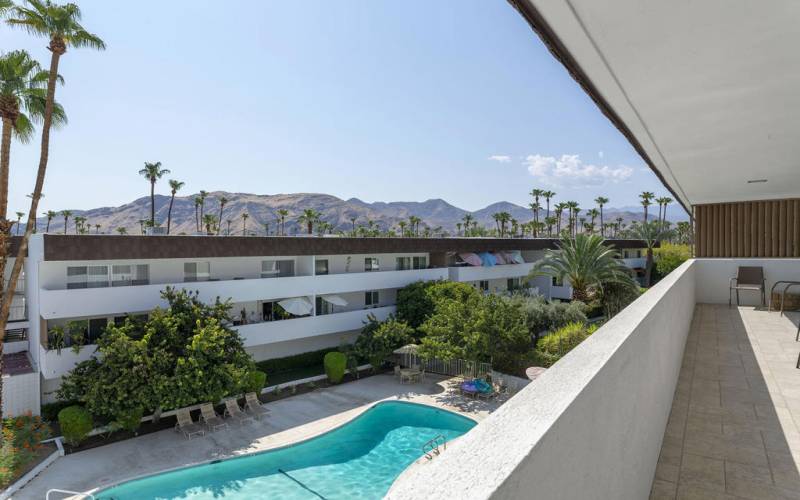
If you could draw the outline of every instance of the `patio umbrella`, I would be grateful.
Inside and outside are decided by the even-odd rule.
[[[281,300],[277,303],[287,312],[296,316],[301,316],[310,314],[313,308],[309,300],[304,297],[299,297]]]
[[[325,301],[333,305],[342,306],[347,306],[348,302],[340,296],[336,295],[324,295],[320,297]]]
[[[403,356],[404,366],[412,366],[418,352],[419,346],[415,344],[408,344],[397,349],[393,351],[394,354],[398,354]]]
[[[471,266],[481,266],[482,262],[479,256],[474,253],[460,253],[459,255],[460,259]]]

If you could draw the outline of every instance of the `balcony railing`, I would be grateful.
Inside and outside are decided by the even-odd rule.
[[[12,305],[9,309],[9,313],[8,322],[16,322],[27,321],[28,318],[27,313],[27,305]]]

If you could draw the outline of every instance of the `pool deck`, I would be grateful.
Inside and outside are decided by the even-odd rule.
[[[397,400],[427,404],[450,410],[480,421],[502,404],[502,397],[490,402],[467,399],[457,393],[454,380],[429,375],[423,383],[400,385],[392,375],[378,375],[361,380],[284,399],[267,405],[271,413],[260,421],[243,425],[231,423],[230,428],[188,440],[172,430],[166,430],[65,456],[57,461],[14,496],[15,499],[43,499],[49,489],[56,488],[82,492],[89,492],[121,481],[170,469],[261,451],[294,443],[326,432],[352,419],[378,401]]]

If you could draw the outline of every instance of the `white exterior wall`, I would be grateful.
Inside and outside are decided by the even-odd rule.
[[[346,332],[338,332],[334,334],[324,335],[309,337],[291,341],[277,342],[255,346],[247,347],[246,351],[251,354],[256,361],[262,361],[267,359],[280,358],[312,351],[322,350],[321,349],[337,347],[343,344],[350,344],[354,342],[360,330]]]
[[[28,412],[34,415],[39,415],[41,405],[40,401],[39,380],[39,376],[37,372],[11,376],[3,376],[2,399],[2,412],[4,417],[22,415]]]
[[[800,281],[800,259],[792,258],[746,258],[724,259],[716,258],[712,259],[696,259],[699,264],[697,294],[698,302],[705,303],[728,304],[730,278],[735,277],[739,266],[763,266],[766,282],[766,288],[767,302],[769,303],[769,292],[775,282],[781,280]],[[740,305],[760,305],[761,298],[760,292],[752,291],[740,291]],[[790,289],[789,293],[800,293],[800,285]],[[775,291],[783,291],[780,285]],[[733,300],[735,305],[735,294]]]
[[[682,361],[684,347],[694,311],[696,282],[700,281],[697,262],[690,260],[644,294],[468,433],[450,445],[447,451],[423,467],[411,468],[395,482],[386,498],[395,499],[440,498],[553,499],[604,499],[635,500],[648,498]]]

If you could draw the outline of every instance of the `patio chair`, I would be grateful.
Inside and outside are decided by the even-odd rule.
[[[175,430],[182,433],[188,440],[194,435],[204,435],[205,432],[201,425],[193,421],[190,412],[187,408],[177,409],[176,416],[177,422],[175,426]]]
[[[215,431],[218,429],[228,427],[228,423],[218,416],[211,403],[205,403],[200,406],[202,420],[211,431]]]
[[[267,415],[271,411],[262,404],[258,398],[257,394],[254,392],[245,394],[246,404],[246,411],[250,413],[254,418],[259,419],[263,416]]]
[[[762,306],[766,304],[766,298],[765,281],[763,267],[757,266],[739,266],[736,277],[730,279],[729,286],[729,307],[731,306],[732,298],[732,291],[736,290],[736,303],[739,307],[739,290],[760,291]]]
[[[241,424],[243,424],[248,421],[250,422],[254,422],[254,417],[246,413],[239,407],[238,402],[236,398],[232,398],[225,400],[226,409],[224,415],[237,421]]]
[[[394,376],[398,378],[398,380],[401,376],[401,369],[400,365],[395,365],[394,368]]]

